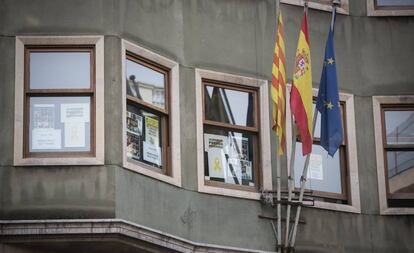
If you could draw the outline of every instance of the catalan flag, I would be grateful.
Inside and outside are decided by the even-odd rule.
[[[320,84],[318,97],[316,105],[317,110],[321,113],[321,146],[326,150],[330,156],[334,156],[334,155],[343,141],[343,137],[342,120],[339,100],[338,87],[336,68],[336,63],[334,49],[334,28],[336,12],[334,7],[332,15],[332,23],[330,27],[328,38],[326,43],[323,69]]]
[[[305,11],[302,20],[295,60],[293,79],[290,102],[291,110],[294,116],[295,121],[298,128],[302,143],[302,152],[304,156],[311,153],[312,147],[312,87],[311,64],[310,47],[307,23],[307,15]]]
[[[271,95],[273,103],[273,129],[276,133],[278,137],[279,143],[278,154],[281,155],[285,152],[285,139],[286,105],[286,101],[285,97],[286,91],[286,82],[285,59],[285,48],[283,30],[282,14],[279,11],[278,22],[278,26],[275,45],[273,62],[272,71],[272,78]]]

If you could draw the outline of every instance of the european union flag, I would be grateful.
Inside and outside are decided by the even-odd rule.
[[[342,120],[339,99],[335,57],[334,52],[334,43],[333,38],[334,34],[335,12],[335,8],[334,11],[328,37],[326,44],[324,62],[321,78],[316,106],[318,111],[321,113],[321,135],[320,139],[321,145],[327,151],[330,156],[334,156],[336,152],[341,144],[343,139]]]

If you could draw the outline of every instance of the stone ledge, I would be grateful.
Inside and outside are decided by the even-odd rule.
[[[170,250],[187,253],[201,253],[205,252],[218,253],[238,253],[245,252],[264,253],[269,251],[264,251],[245,249],[233,247],[199,243],[188,240],[166,233],[130,222],[120,219],[97,219],[75,220],[65,220],[22,220],[10,221],[0,220],[0,242],[9,237],[17,238],[22,237],[30,237],[30,241],[42,240],[44,237],[53,236],[88,235],[92,237],[98,235],[102,236],[107,235],[118,235],[129,239],[133,239],[138,245],[140,242],[149,243]]]

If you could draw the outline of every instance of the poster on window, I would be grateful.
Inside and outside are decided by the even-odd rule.
[[[225,154],[228,154],[228,138],[227,136],[212,134],[204,134],[204,148],[205,152],[209,152],[210,149],[214,149],[219,148],[217,149],[222,149]]]
[[[142,136],[142,129],[143,121],[142,116],[139,115],[128,111],[127,114],[127,132],[141,136]]]
[[[243,180],[252,181],[253,177],[252,176],[252,162],[247,160],[240,160],[241,170],[242,174],[242,178]]]
[[[33,127],[31,127],[35,129],[38,128],[54,128],[55,110],[55,105],[53,104],[35,104],[33,107]]]
[[[159,121],[156,119],[149,117],[146,116],[145,119],[145,140],[147,143],[158,147],[159,145],[159,135],[158,131],[159,127]]]
[[[240,159],[236,158],[229,158],[228,161],[227,171],[225,173],[225,181],[226,183],[237,184],[242,184],[242,169]]]
[[[309,164],[307,177],[310,179],[321,180],[323,180],[323,164],[322,155],[315,154],[311,154]]]
[[[141,152],[140,148],[141,136],[129,133],[127,133],[127,157],[136,160],[141,160]]]
[[[82,122],[84,123],[89,122],[90,112],[90,105],[87,103],[71,103],[69,104],[61,104],[61,122]]]
[[[224,152],[222,148],[210,148],[208,151],[208,156],[209,176],[211,178],[217,178],[224,179],[225,177],[225,172],[227,169],[227,165],[226,158]]]
[[[148,162],[161,166],[162,161],[161,156],[161,149],[160,147],[144,141],[143,144],[143,159]]]
[[[248,160],[249,148],[248,138],[244,137],[235,136],[229,135],[229,157],[232,158],[237,158],[241,160]]]
[[[46,128],[36,128],[32,130],[31,142],[31,146],[32,150],[48,150],[61,149],[61,131],[60,129]]]
[[[81,122],[65,122],[64,125],[64,146],[68,148],[77,147],[84,147],[86,146],[85,139],[85,123]]]

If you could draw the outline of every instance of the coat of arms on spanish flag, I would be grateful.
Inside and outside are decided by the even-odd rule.
[[[307,23],[307,15],[305,11],[302,20],[295,60],[295,64],[293,74],[293,81],[290,100],[291,113],[293,113],[296,124],[298,128],[302,144],[302,152],[304,156],[311,153],[312,147],[312,83],[311,68],[310,47]]]

